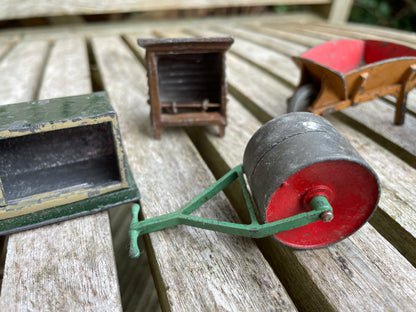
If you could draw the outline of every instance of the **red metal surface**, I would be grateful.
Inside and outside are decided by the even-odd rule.
[[[358,68],[362,60],[365,45],[363,40],[339,40],[337,41],[331,41],[317,46],[305,52],[300,56],[306,59],[312,60],[324,66],[342,73],[345,73],[351,70]]]
[[[368,40],[338,40],[324,43],[309,50],[302,54],[301,57],[314,61],[333,70],[344,73],[360,68],[362,66],[377,62],[395,58],[410,56],[416,56],[416,50],[412,49],[408,47],[388,42]]]
[[[398,58],[402,57],[411,56],[416,57],[416,50],[408,47],[392,43],[387,42],[367,40],[365,43],[365,49],[363,59],[367,65],[368,64],[394,58]]]
[[[267,210],[267,222],[271,222],[305,212],[309,211],[308,202],[313,196],[322,195],[326,196],[333,208],[334,218],[331,222],[327,223],[320,221],[292,230],[276,234],[275,237],[284,244],[297,248],[309,248],[320,247],[337,242],[353,233],[367,221],[376,207],[379,193],[377,181],[371,172],[366,168],[356,163],[343,160],[339,161],[334,160],[318,163],[305,168],[290,177],[276,190],[269,203]]]
[[[416,85],[416,50],[408,47],[389,42],[368,40],[339,40],[324,43],[309,50],[298,57],[292,57],[301,70],[301,78],[298,89],[304,85],[313,85],[316,89],[317,97],[309,104],[308,111],[317,114],[324,114],[343,109],[349,106],[359,104],[375,98],[390,95],[396,96],[396,110],[394,122],[398,126],[404,123],[406,109],[407,95]],[[291,101],[289,107],[290,111],[299,105],[304,108],[304,104]]]

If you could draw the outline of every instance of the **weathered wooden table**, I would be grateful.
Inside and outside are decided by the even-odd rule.
[[[136,22],[102,25],[12,30],[0,32],[0,91],[2,104],[87,93],[104,89],[119,115],[126,153],[137,184],[141,191],[143,216],[147,218],[177,210],[234,166],[242,162],[243,151],[251,135],[266,121],[286,112],[286,100],[293,92],[299,78],[299,70],[289,58],[327,40],[338,38],[371,38],[388,40],[416,47],[416,37],[410,33],[353,24],[331,25],[309,14],[215,19],[160,22]],[[416,302],[416,96],[410,94],[405,125],[393,126],[394,102],[388,98],[371,101],[327,117],[378,173],[383,188],[378,210],[370,222],[349,238],[328,248],[306,251],[289,249],[270,239],[253,240],[181,226],[145,236],[146,249],[161,307],[166,310],[181,311],[414,311]],[[146,291],[142,277],[134,274],[141,262],[128,259],[127,233],[130,216],[129,207],[120,207],[111,212],[114,248],[108,223],[107,212],[13,235],[8,238],[0,302],[1,310],[78,310],[114,311],[121,309],[119,287],[129,303]],[[228,121],[224,138],[218,138],[216,127],[163,129],[161,140],[155,140],[150,122],[144,52],[136,43],[137,38],[155,37],[216,36],[226,34],[235,35],[235,42],[227,56],[227,75],[229,92]],[[201,216],[232,221],[247,218],[240,209],[242,197],[237,188],[231,187],[206,204]],[[156,308],[147,303],[140,310]],[[117,275],[113,247],[117,256]],[[126,303],[125,309],[135,309]]]

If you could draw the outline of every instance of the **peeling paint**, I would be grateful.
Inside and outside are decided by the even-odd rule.
[[[78,96],[42,101],[37,101],[3,106],[0,112],[0,148],[4,157],[0,158],[0,232],[6,229],[1,220],[10,225],[10,218],[22,216],[81,201],[131,188],[134,199],[138,197],[138,192],[133,180],[128,177],[130,173],[124,152],[116,113],[112,108],[104,93],[96,93],[89,96]],[[46,221],[42,219],[29,221],[33,223]],[[87,210],[96,210],[100,207],[88,207]],[[110,199],[118,196],[108,195]],[[34,114],[29,115],[28,111]]]

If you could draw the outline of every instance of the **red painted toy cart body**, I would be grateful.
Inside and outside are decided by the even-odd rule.
[[[301,70],[301,78],[300,83],[295,93],[288,101],[288,111],[308,111],[318,114],[324,114],[390,94],[397,98],[396,107],[395,124],[399,125],[403,123],[406,110],[407,94],[416,86],[416,50],[405,46],[387,42],[367,40],[338,40],[324,43],[309,50],[298,57],[292,57]]]

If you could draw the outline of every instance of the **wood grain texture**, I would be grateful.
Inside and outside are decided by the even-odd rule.
[[[415,188],[416,182],[416,170],[404,162],[392,153],[386,150],[361,133],[346,125],[338,119],[331,117],[327,117],[341,134],[348,139],[354,147],[365,159],[369,164],[378,174],[382,187],[381,197],[379,203],[379,208],[384,212],[377,212],[376,221],[383,215],[383,221],[378,221],[375,225],[378,230],[391,241],[412,264],[416,267],[416,196]],[[388,228],[382,223],[391,225]],[[388,218],[392,219],[396,223],[392,223]]]
[[[411,114],[407,114],[405,124],[401,126],[397,126],[393,125],[394,111],[393,107],[384,100],[376,100],[363,103],[355,107],[349,107],[342,112],[359,123],[370,129],[378,135],[392,142],[404,150],[414,155],[416,154],[415,150],[416,144],[416,132],[415,119]],[[274,56],[272,50],[266,51],[258,49],[255,58],[251,58],[251,62],[262,68],[266,65],[261,54],[266,53],[267,57],[274,60],[273,66],[268,67],[268,72],[272,73],[275,77],[293,82],[299,79],[299,69],[296,67],[288,67],[286,63],[293,64],[291,60],[280,56],[283,46],[277,48],[276,46],[274,51],[279,52]],[[256,34],[243,30],[239,30],[238,34],[249,40],[256,40],[257,44],[262,44],[255,39]],[[250,58],[250,50],[246,48],[244,49],[238,49],[240,55],[246,59]],[[412,108],[415,102],[413,97],[409,95],[409,102],[408,106]],[[269,108],[269,112],[272,113],[273,107],[261,105],[265,109]],[[295,55],[288,49],[286,55]],[[316,41],[311,40],[309,47]],[[282,93],[287,99],[291,94],[286,95]],[[292,40],[297,40],[295,36]],[[262,96],[267,98],[267,94]],[[305,51],[308,48],[304,47]]]
[[[244,39],[238,36],[238,40],[236,40],[232,46],[230,51],[241,58],[246,62],[259,67],[264,71],[278,79],[279,79],[290,87],[296,86],[298,83],[300,75],[297,67],[294,62],[288,62],[287,56],[268,48]],[[188,28],[183,31],[199,36],[220,36],[226,34],[226,32],[222,32],[209,29],[199,30],[193,30]],[[276,73],[281,71],[288,72],[293,72],[293,75],[278,76]],[[255,60],[253,60],[253,55],[255,56]],[[235,30],[239,27],[235,26]]]
[[[112,311],[121,310],[115,268],[113,261],[111,239],[109,231],[108,217],[104,212],[94,217],[93,223],[89,216],[44,228],[15,234],[9,239],[0,305],[16,311],[31,310],[66,311],[85,311],[89,310]]]
[[[0,60],[4,57],[11,47],[9,47],[11,46],[7,44],[4,44],[0,45]]]
[[[258,18],[189,20],[65,27],[26,30],[2,31],[0,41],[12,48],[6,50],[0,58],[0,90],[5,99],[14,102],[30,99],[38,94],[46,97],[57,88],[48,78],[61,76],[54,70],[42,70],[55,57],[57,66],[71,70],[59,57],[60,53],[78,54],[79,50],[70,44],[59,53],[54,53],[66,39],[51,45],[47,42],[63,37],[86,36],[93,39],[93,51],[97,59],[107,92],[120,115],[123,139],[135,178],[144,197],[142,202],[145,218],[177,209],[212,183],[213,179],[205,164],[218,176],[242,161],[243,151],[248,140],[262,122],[285,112],[286,98],[291,95],[300,75],[289,57],[322,41],[337,38],[353,38],[361,32],[365,38],[383,37],[413,44],[415,35],[381,28],[350,24],[346,27],[315,23],[311,16],[287,16]],[[183,227],[152,234],[146,240],[163,309],[176,311],[191,310],[294,310],[293,302],[300,311],[413,311],[416,305],[415,190],[415,169],[400,158],[389,145],[398,146],[414,158],[414,117],[400,129],[391,128],[392,108],[386,101],[376,100],[351,109],[351,115],[330,116],[330,120],[379,174],[383,190],[378,210],[372,220],[350,238],[328,248],[309,251],[294,251],[268,239],[257,241],[263,256],[252,241]],[[165,129],[161,142],[153,140],[147,101],[146,74],[134,55],[142,57],[144,50],[137,50],[135,39],[152,35],[156,29],[158,34],[177,35],[182,31],[204,34],[235,33],[236,41],[227,57],[227,75],[231,93],[228,108],[229,127],[223,140],[216,137],[215,127],[194,128],[186,130],[202,155],[203,161],[182,129]],[[103,265],[110,256],[95,248],[106,244],[102,235],[108,229],[100,215],[93,238],[87,241],[89,225],[63,223],[59,232],[38,230],[16,235],[8,248],[25,257],[14,260],[10,257],[0,301],[0,310],[9,305],[16,310],[39,310],[36,301],[41,294],[46,299],[44,305],[46,310],[106,310],[107,306],[100,306],[95,302],[107,294],[101,289],[115,293],[114,282],[103,280],[98,290],[86,282],[79,287],[80,270],[87,272],[83,279],[112,276],[113,272]],[[200,214],[214,218],[238,220],[225,196],[219,195]],[[70,249],[77,251],[72,258],[69,250],[58,260],[36,267],[41,261],[35,250],[44,250],[45,246],[55,255]],[[45,244],[36,236],[28,235],[38,231],[43,235],[50,235],[60,241],[68,241],[67,245]],[[244,215],[238,207],[240,198],[232,186],[226,195],[244,220]],[[128,297],[140,290],[133,279],[126,287]],[[54,300],[62,290],[70,295],[63,302]],[[35,289],[30,271],[41,278]],[[92,247],[89,253],[79,252],[79,245]],[[80,81],[91,78],[72,72]],[[74,273],[73,269],[78,261],[84,265]],[[409,107],[414,111],[414,97],[410,97]],[[278,276],[289,294],[289,298],[274,274]],[[274,273],[264,259],[263,254],[272,265]],[[67,308],[70,302],[74,304],[75,309]],[[18,43],[22,38],[34,40]],[[129,267],[121,274],[129,275]],[[126,47],[119,33],[130,46]],[[70,276],[69,280],[62,280],[65,275]],[[74,236],[73,229],[81,234]]]
[[[328,248],[319,250],[301,251],[296,251],[297,257],[308,270],[315,282],[321,285],[325,285],[325,292],[331,296],[332,302],[337,309],[344,311],[364,310],[369,311],[387,311],[391,310],[412,311],[415,305],[415,284],[416,270],[403,256],[367,223],[366,225],[348,239]]]
[[[265,75],[257,79],[252,79],[252,70],[256,69],[253,65],[248,64],[240,59],[230,55],[227,59],[227,68],[238,68],[238,71],[228,70],[227,75],[230,86],[230,92],[236,96],[240,100],[245,99],[242,101],[248,104],[251,111],[255,111],[257,107],[259,111],[266,111],[268,107],[274,107],[276,102],[284,104],[286,99],[291,93],[291,88],[281,84],[276,84],[272,77]],[[252,104],[261,99],[263,100],[263,104],[260,108],[253,105]],[[264,118],[263,113],[258,117]]]
[[[369,39],[375,39],[386,40],[398,43],[407,45],[414,48],[416,44],[412,32],[394,29],[390,29],[385,27],[379,27],[375,26],[371,27],[368,27],[369,25],[351,23],[349,27],[346,27],[342,25],[334,25],[333,28],[319,22],[311,25],[311,29],[320,31],[321,33],[337,34],[340,36],[344,36],[354,38],[360,38]]]
[[[39,81],[42,74],[43,67],[46,60],[49,48],[48,42],[44,41],[34,41],[32,42],[21,42],[15,45],[5,56],[1,61],[0,66],[0,83],[1,105],[2,105],[27,101],[34,99],[39,85]]]
[[[45,69],[42,82],[39,93],[39,99],[44,99],[84,94],[92,92],[88,55],[86,45],[86,41],[80,38],[69,38],[55,41],[50,53]]]
[[[323,292],[330,305],[335,309],[358,310],[365,304],[369,310],[397,308],[409,311],[413,303],[412,294],[415,290],[412,279],[407,279],[408,272],[412,277],[415,273],[414,268],[408,263],[404,266],[408,269],[397,268],[397,272],[390,275],[392,268],[396,270],[394,262],[406,263],[405,259],[370,226],[366,226],[352,237],[360,239],[360,244],[352,243],[351,238],[342,243],[344,246],[341,251],[339,244],[329,247],[330,253],[324,249],[313,251],[295,251],[295,257],[308,272],[308,276],[312,278],[315,285]],[[229,127],[227,135],[224,140],[220,140],[213,135],[206,135],[206,144],[211,144],[230,168],[241,161],[241,155],[250,136],[250,132],[254,130],[261,125],[232,100],[229,107],[235,113],[229,119]],[[313,308],[314,298],[308,298],[316,295],[309,289],[304,289],[303,296],[292,295],[301,302],[296,301],[297,306],[307,307],[310,312]],[[288,278],[290,285],[296,285],[298,293],[307,285],[297,281],[298,275],[293,274]],[[276,252],[275,256],[279,256],[278,266],[283,262],[288,261],[291,266],[295,266],[296,262],[291,261],[290,257],[285,258],[282,254]],[[389,300],[396,290],[400,293],[404,290],[403,299],[408,302]],[[379,268],[379,264],[373,266],[371,260],[386,257],[383,268]],[[369,143],[365,139],[361,141],[362,136],[350,136],[368,148]],[[396,276],[400,273],[406,280],[404,285],[402,279],[391,281],[392,276]],[[376,156],[372,151],[365,151],[360,147],[359,152]],[[392,282],[388,289],[393,292],[385,291],[385,285]],[[410,202],[408,207],[401,207],[415,210]],[[355,292],[362,293],[358,298],[354,296]],[[382,198],[382,206],[387,205]],[[275,247],[270,245],[265,247],[271,249]],[[360,266],[365,265],[365,272]],[[345,250],[350,251],[346,256]],[[349,128],[343,124],[343,128]],[[341,268],[344,262],[345,267]],[[321,309],[315,306],[316,310]],[[355,298],[352,302],[351,297]],[[345,135],[345,131],[341,132]]]
[[[133,259],[128,257],[129,241],[128,228],[131,221],[131,205],[127,204],[120,207],[113,208],[109,210],[111,227],[113,240],[113,245],[117,268],[117,272],[123,310],[127,312],[157,312],[161,310],[155,286],[148,262],[147,253],[143,250],[139,259]],[[144,249],[143,239],[139,239],[139,245],[140,249]]]
[[[410,263],[405,264],[406,270],[399,269],[393,275],[387,274],[383,271],[391,269],[395,262],[406,263],[405,259],[371,227],[367,225],[366,230],[361,230],[353,236],[360,237],[361,245],[352,243],[348,240],[342,243],[345,247],[340,251],[339,243],[327,249],[306,252],[296,251],[296,257],[306,270],[317,286],[324,294],[332,307],[341,307],[348,310],[354,310],[359,309],[365,304],[369,310],[376,309],[386,309],[397,308],[407,310],[414,304],[412,296],[414,291],[412,278],[407,279],[408,274],[414,276],[415,271]],[[229,152],[229,146],[235,149],[236,141],[232,145],[228,142],[218,140],[211,135],[208,140],[217,149],[224,159],[230,159],[233,154]],[[235,135],[230,135],[233,131],[230,123],[227,135],[239,142],[245,140],[240,125],[235,128]],[[378,265],[368,264],[379,257],[386,258],[385,266],[380,269]],[[395,291],[403,294],[403,298],[399,300],[389,300]],[[244,128],[248,125],[247,119],[237,114],[236,119],[244,121]],[[236,164],[236,159],[232,162],[229,160],[230,167]],[[392,281],[392,277],[398,277],[397,273],[401,275],[399,279]],[[291,284],[296,284],[295,277],[292,277]],[[366,272],[359,266],[365,264]],[[358,292],[362,295],[357,298],[354,294]],[[234,109],[233,112],[240,112],[242,109]],[[306,307],[310,302],[302,302]],[[341,268],[344,262],[347,268]],[[390,292],[385,290],[388,284]],[[406,207],[402,203],[403,212]],[[404,285],[402,278],[406,279]],[[391,264],[386,264],[387,260]],[[296,287],[301,287],[298,283]],[[351,297],[356,298],[351,301]],[[346,249],[349,253],[345,254]]]
[[[328,19],[328,23],[333,24],[341,24],[345,23],[348,19],[354,2],[353,0],[334,0],[329,12]]]
[[[282,39],[276,36],[270,36],[270,35],[257,32],[252,32],[248,30],[241,28],[237,28],[230,26],[226,25],[226,26],[221,25],[214,28],[215,30],[220,31],[224,33],[228,33],[244,39],[249,40],[257,44],[277,51],[283,54],[290,55],[297,55],[301,54],[307,50],[307,48],[297,43],[288,40]]]
[[[342,36],[346,38],[365,39],[386,41],[393,42],[414,48],[416,48],[416,43],[414,39],[413,34],[409,32],[400,32],[393,30],[382,28],[372,27],[374,28],[369,28],[364,25],[352,25],[352,27],[346,28],[340,25],[336,27],[328,29],[326,26],[318,23],[318,24],[312,26],[310,30],[311,31],[318,35],[319,34],[325,32],[333,36]],[[416,90],[412,90],[414,91],[409,93],[408,98],[407,108],[415,114],[416,114]],[[397,101],[393,97],[390,99],[393,104]]]
[[[386,309],[409,310],[415,303],[413,295],[416,290],[412,279],[416,276],[416,269],[385,239],[372,227],[367,224],[350,238],[327,248],[305,251],[291,251],[301,267],[298,272],[305,270],[315,286],[325,298],[326,303],[319,302],[313,297],[317,295],[308,289],[312,283],[293,280],[300,277],[296,274],[283,277],[290,283],[289,287],[303,288],[303,291],[296,290],[301,296],[294,291],[289,293],[297,300],[297,305],[309,310],[315,309],[320,310],[319,303],[335,309],[358,310],[365,305],[367,310]],[[229,124],[226,138],[220,139],[202,131],[198,131],[199,147],[205,151],[206,160],[214,167],[217,163],[229,168],[241,163],[241,156],[250,137],[250,132],[259,127],[260,123],[233,100],[229,104]],[[407,189],[413,189],[414,182],[407,180],[402,186],[397,185],[411,168],[366,138],[345,125],[340,123],[341,133],[354,140],[354,144],[364,156],[373,155],[371,164],[376,164],[376,171],[386,175],[382,178],[383,183],[387,184],[390,191],[407,193],[407,195],[398,195],[401,199],[408,197],[402,202],[396,202],[402,213],[414,214],[413,196],[409,196]],[[250,68],[250,74],[242,74],[243,64],[231,61],[229,56],[227,60],[228,77],[232,81],[233,73],[241,79],[235,87],[245,93],[255,92],[259,87],[253,81],[262,81],[268,75],[257,68]],[[260,87],[263,94],[252,98],[254,104],[263,108],[267,107],[270,113],[269,119],[284,113],[285,102],[277,100],[272,103],[267,102],[276,97],[272,89]],[[268,252],[280,257],[278,263],[284,262],[294,264],[290,257],[283,257],[276,242],[267,242],[263,247],[263,252]],[[393,163],[392,169],[403,167],[402,174],[393,182],[388,181],[390,174],[379,166]],[[413,233],[415,229],[413,222],[406,222],[407,229]],[[390,203],[382,199],[380,205],[384,207],[391,207]],[[400,262],[406,269],[393,267],[396,261]],[[262,59],[260,49],[252,60]],[[179,35],[167,29],[166,36]],[[401,299],[392,299],[393,294],[402,294]],[[381,159],[376,157],[381,154],[387,158]],[[276,89],[279,84],[275,79],[274,84]],[[219,156],[220,160],[208,159]],[[217,153],[206,153],[208,149]],[[385,259],[382,265],[378,259]],[[199,136],[206,136],[201,140]],[[389,284],[389,290],[385,290]]]
[[[365,25],[358,25],[350,24],[349,28],[341,25],[328,27],[327,25],[318,23],[316,24],[312,24],[306,28],[298,24],[285,25],[284,28],[288,27],[294,36],[290,39],[299,42],[299,32],[308,35],[302,42],[304,44],[310,47],[316,46],[316,39],[320,38],[328,40],[349,39],[362,39],[388,41],[414,48],[416,48],[416,44],[413,37],[412,33],[407,32],[375,27],[369,27]],[[408,94],[407,109],[415,115],[416,113],[416,90],[414,90]],[[396,99],[390,95],[385,97],[395,106]]]
[[[290,96],[293,91],[289,89],[285,92],[279,82],[262,73],[256,68],[236,58],[227,56],[228,80],[232,87],[231,92],[239,97],[260,120],[264,121],[284,113],[286,108],[285,99]],[[371,145],[372,149],[363,154],[379,156],[385,163],[394,164],[390,168],[398,171],[397,179],[393,177],[393,172],[389,171],[382,161],[374,159],[370,164],[374,163],[376,170],[382,176],[384,183],[383,185],[394,192],[389,194],[385,198],[401,198],[401,202],[395,201],[393,206],[389,203],[385,203],[382,198],[381,204],[387,213],[400,225],[395,229],[399,232],[403,229],[414,238],[416,233],[415,223],[396,216],[404,215],[411,220],[415,209],[413,204],[414,198],[407,191],[413,189],[414,181],[410,181],[406,173],[413,172],[414,169],[397,159],[394,155],[380,148],[376,144],[364,143],[360,146]],[[414,150],[416,134],[414,132],[416,128],[413,116],[409,116],[405,125],[400,127],[392,125],[390,118],[394,115],[392,107],[380,100],[345,109],[346,114],[394,142],[415,155],[416,151]],[[299,70],[295,67],[290,68],[285,63],[293,63],[286,57],[277,52],[259,47],[254,55],[254,47],[250,48],[250,42],[237,38],[231,49],[232,52],[237,51],[246,60],[251,57],[251,62],[263,70],[269,59],[272,66],[266,72],[272,72],[274,76],[286,81],[285,77],[294,77],[299,80]],[[198,32],[192,30],[192,34],[205,35],[219,35],[215,32],[203,30]],[[358,136],[365,142],[367,142],[364,136],[356,132],[350,133],[346,136],[352,140]],[[407,252],[407,256],[414,264],[414,257],[412,252]],[[164,33],[172,37],[172,31],[168,30]],[[370,112],[371,104],[374,108]],[[402,191],[407,194],[403,197]],[[416,242],[412,241],[412,247]],[[397,183],[402,184],[399,188]],[[181,34],[176,31],[176,35]],[[388,207],[396,207],[392,209]]]
[[[255,116],[264,122],[269,119],[272,111],[278,114],[283,114],[286,110],[285,106],[286,100],[293,92],[292,88],[287,84],[295,81],[299,75],[296,68],[292,62],[288,62],[288,58],[282,55],[277,54],[270,50],[262,47],[255,48],[253,43],[237,38],[230,51],[238,55],[238,58],[232,54],[227,54],[227,80],[229,87],[229,92],[248,108]],[[276,83],[275,74],[274,77],[266,74],[259,76],[253,79],[252,74],[253,71],[258,71],[258,65],[262,68],[266,66],[267,62],[271,64],[268,68],[268,72],[273,73],[284,71],[291,72],[295,72],[294,79],[289,75],[280,80],[286,83]],[[217,36],[221,33],[209,30],[200,30],[198,31],[192,31],[193,34],[209,36]],[[256,59],[251,58],[251,63],[246,62],[255,50]],[[260,101],[263,105],[256,105]],[[232,68],[239,70],[229,70]]]
[[[392,106],[380,100],[373,101],[370,101],[359,105],[355,107],[348,107],[343,113],[364,125],[368,128],[407,151],[416,156],[416,118],[408,113],[406,117],[404,125],[398,126],[393,124],[394,114],[395,111]]]
[[[415,118],[409,115],[404,126],[393,126],[392,121],[394,113],[392,106],[381,100],[375,100],[344,110],[345,114],[369,128],[374,132],[385,137],[388,141],[393,142],[410,153],[416,155],[415,146],[416,131]],[[385,181],[393,184],[387,188],[399,193],[413,188],[414,182],[408,180],[409,178],[406,172],[413,172],[412,168],[401,161],[398,161],[396,157],[383,149],[383,153],[373,142],[372,147],[373,151],[365,151],[369,155],[376,155],[385,160],[384,164],[394,164],[389,168],[398,168],[398,179],[393,178],[394,174],[387,169],[386,165],[382,166],[380,161],[374,164],[377,168],[379,173],[384,176]],[[268,69],[275,75],[281,79],[294,76],[298,77],[299,70],[287,70],[286,62],[291,62],[288,58],[282,58],[278,52],[276,56],[273,56],[273,51],[258,49],[256,57],[251,60],[261,68],[265,65],[260,54],[266,53],[267,57],[274,60],[274,65]],[[276,100],[274,104],[261,99],[275,96],[266,88],[262,97],[258,97],[258,101],[259,105],[269,117],[278,115],[284,112],[284,106],[283,101]],[[394,212],[391,209],[388,214],[392,216],[404,228],[414,237],[415,233],[414,225],[408,226],[409,222],[402,219],[399,222],[397,215],[410,213],[414,212],[413,197],[407,197],[399,206],[400,213]],[[249,58],[250,49],[241,49],[240,52],[244,58]],[[357,133],[347,135],[352,140],[359,135],[364,142],[364,136]],[[391,195],[387,198],[397,198],[404,199],[402,195]],[[400,187],[396,187],[399,181],[409,181]],[[239,85],[249,85],[247,82],[241,81]],[[391,204],[385,204],[384,206],[388,211]],[[245,87],[244,92],[249,92],[250,87]],[[252,105],[253,100],[249,101]],[[395,202],[395,208],[398,202]]]
[[[299,23],[290,23],[288,24],[281,27],[281,28],[286,31],[293,33],[299,33],[305,35],[306,37],[317,38],[324,40],[331,40],[344,39],[349,37],[339,33],[321,32],[314,30],[314,24],[309,24],[308,27],[303,27],[306,26]],[[276,23],[270,22],[272,23],[265,23],[263,24],[264,26],[272,29],[277,27]],[[364,40],[366,35],[366,34],[364,32],[363,37]]]
[[[191,9],[203,9],[229,7],[273,5],[310,4],[330,4],[331,0],[233,0],[211,0],[207,1],[201,0],[192,0],[178,2],[174,0],[162,0],[156,1],[146,0],[136,1],[138,0],[117,1],[71,0],[60,1],[56,0],[50,1],[45,0],[39,1],[35,4],[30,1],[21,1],[17,2],[9,0],[0,0],[0,19],[11,19],[42,16],[72,15],[83,14],[97,14],[140,11],[168,10]]]
[[[34,41],[35,40],[55,40],[72,36],[89,38],[97,36],[108,36],[113,35],[117,36],[123,33],[135,34],[143,30],[153,30],[161,28],[182,27],[200,27],[201,23],[201,18],[184,18],[182,19],[172,20],[168,19],[164,20],[134,20],[130,22],[96,23],[66,26],[14,28],[5,28],[0,33],[0,42],[6,44],[12,44],[24,40]],[[276,23],[282,26],[288,23],[292,23],[294,20],[301,24],[305,24],[321,22],[322,18],[307,11],[290,14],[290,15],[265,14],[261,16],[262,23]],[[233,24],[237,21],[242,24],[257,24],[259,20],[258,15],[240,15],[238,16],[231,16],[210,18],[204,19],[204,25],[210,26],[219,24],[224,25]]]
[[[258,25],[244,25],[246,29],[257,32],[263,33],[272,36],[277,37],[298,43],[303,45],[312,47],[320,44],[325,42],[325,40],[311,36],[307,36],[301,33],[292,31],[290,32],[285,29],[281,27],[267,27],[267,24],[262,24]]]
[[[97,214],[11,235],[8,244],[5,267],[5,273],[0,300],[0,306],[16,311],[31,310],[66,311],[84,311],[88,310],[111,311],[121,311],[121,305],[114,259],[108,213],[102,212]],[[78,38],[58,40],[54,45],[48,59],[43,77],[42,86],[39,93],[41,99],[87,93],[91,92],[88,60],[85,40]],[[26,61],[17,59],[17,63]],[[40,77],[34,73],[31,77]]]
[[[149,236],[151,244],[149,251],[153,262],[162,308],[177,311],[187,310],[190,306],[194,310],[262,310],[294,310],[293,306],[285,291],[252,240],[182,226],[154,233]],[[122,133],[128,156],[136,181],[142,192],[142,204],[144,217],[148,218],[177,210],[213,182],[213,178],[189,140],[181,129],[171,129],[163,133],[161,141],[153,139],[148,114],[146,79],[145,71],[134,56],[119,38],[93,38],[93,46],[107,92],[119,113]],[[197,214],[206,217],[237,221],[238,219],[223,195],[219,194],[206,204],[204,209]]]

